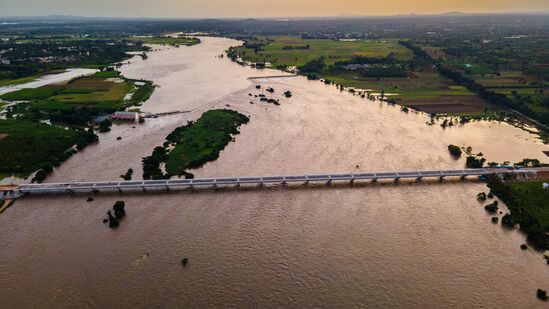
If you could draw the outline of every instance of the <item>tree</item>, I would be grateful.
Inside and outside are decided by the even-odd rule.
[[[108,216],[109,228],[114,229],[118,227],[119,225],[119,221],[112,215],[110,209],[107,213]]]
[[[114,204],[113,208],[115,215],[116,219],[121,219],[126,216],[125,209],[125,202],[123,201],[118,201]]]
[[[456,157],[460,157],[462,155],[462,151],[460,147],[455,145],[449,145],[448,148],[449,151],[452,156]]]

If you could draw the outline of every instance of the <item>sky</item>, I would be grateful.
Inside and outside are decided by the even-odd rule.
[[[432,14],[456,11],[471,13],[496,12],[549,12],[549,0],[130,0],[0,0],[0,16],[33,16],[56,15],[74,15],[96,17],[159,17],[176,18],[239,17],[294,17],[350,15],[372,15],[421,14]]]

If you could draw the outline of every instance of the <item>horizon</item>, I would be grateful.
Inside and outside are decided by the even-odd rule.
[[[118,0],[99,0],[91,2],[75,3],[64,0],[49,0],[37,4],[30,0],[10,1],[0,0],[0,6],[4,8],[1,17],[40,17],[57,16],[99,18],[160,18],[164,19],[253,18],[311,18],[334,17],[378,17],[420,15],[441,15],[451,13],[469,14],[473,15],[484,14],[549,14],[549,1],[529,0],[518,3],[510,0],[497,1],[493,0],[485,1],[460,0],[454,1],[420,0],[412,3],[404,0],[388,2],[380,0],[363,1],[351,0],[340,3],[324,0],[317,1],[305,0],[297,3],[287,0],[269,2],[265,1],[237,0],[230,3],[220,0],[201,1],[197,0],[187,0],[183,2],[172,0],[159,0],[153,3],[146,0],[137,0],[129,11],[125,2]]]
[[[367,15],[363,14],[348,14],[344,13],[331,15],[287,16],[225,16],[181,17],[159,16],[111,16],[66,14],[20,15],[0,15],[0,18],[61,18],[104,19],[125,19],[132,20],[139,19],[162,20],[206,20],[210,19],[217,20],[240,20],[244,19],[259,20],[269,20],[286,19],[290,20],[307,19],[334,19],[357,18],[373,18],[396,17],[426,17],[449,16],[473,16],[496,15],[549,15],[549,10],[535,11],[497,11],[475,12],[450,11],[435,13],[416,13],[414,12],[408,13]]]

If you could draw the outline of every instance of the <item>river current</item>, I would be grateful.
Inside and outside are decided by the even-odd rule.
[[[525,240],[524,234],[493,224],[475,194],[487,190],[485,184],[473,181],[413,182],[318,186],[303,186],[185,191],[112,194],[99,194],[89,203],[84,195],[23,198],[0,216],[0,298],[5,308],[84,307],[99,308],[132,307],[266,307],[473,308],[544,308],[535,296],[536,288],[549,289],[549,267],[538,252],[518,248]],[[428,125],[428,115],[402,112],[399,107],[365,99],[301,77],[261,78],[282,73],[272,70],[255,70],[218,57],[227,48],[240,43],[229,39],[204,37],[200,45],[179,48],[157,47],[146,60],[136,57],[120,69],[126,77],[152,80],[159,87],[141,110],[152,113],[183,111],[187,113],[147,120],[144,124],[114,126],[112,131],[100,135],[100,142],[72,157],[48,178],[48,182],[119,179],[129,167],[134,169],[134,179],[141,178],[141,158],[151,153],[175,127],[198,118],[206,109],[231,108],[250,116],[250,120],[217,159],[192,172],[198,177],[221,176],[251,176],[310,173],[463,168],[464,159],[456,160],[448,155],[447,144],[473,147],[491,161],[519,161],[525,157],[548,161],[542,151],[548,149],[535,136],[504,123],[475,122],[449,128]],[[116,200],[125,200],[127,216],[114,231],[101,222]],[[255,97],[267,87],[273,87],[281,106],[262,103]],[[179,261],[188,256],[190,264],[183,269]],[[294,94],[289,100],[281,95],[288,89]]]

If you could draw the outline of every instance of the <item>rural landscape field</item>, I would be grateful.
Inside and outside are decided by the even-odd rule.
[[[0,297],[5,308],[124,308],[147,307],[178,308],[443,308],[547,308],[549,284],[549,5],[543,1],[432,1],[285,1],[141,1],[128,10],[122,1],[87,4],[61,0],[0,2],[0,243]]]

